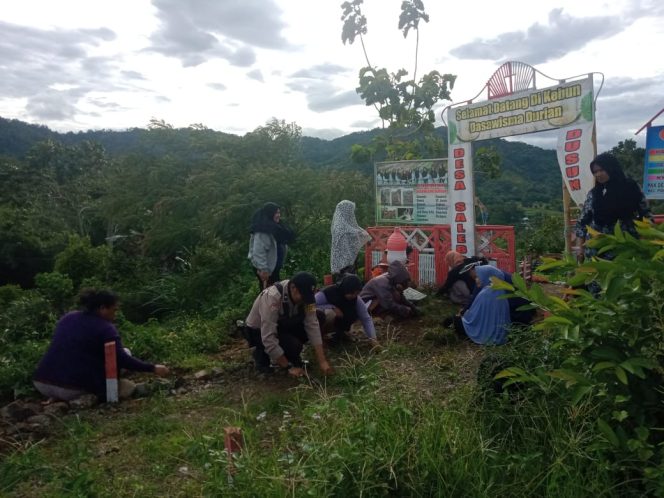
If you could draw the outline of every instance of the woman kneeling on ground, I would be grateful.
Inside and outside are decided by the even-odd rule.
[[[331,342],[335,343],[350,339],[348,333],[353,323],[359,319],[362,323],[366,335],[374,347],[378,345],[374,324],[372,319],[363,300],[358,297],[363,287],[362,280],[356,275],[346,273],[338,283],[328,286],[316,293],[316,308],[325,312],[324,332],[331,333]]]
[[[152,372],[159,376],[166,376],[169,371],[166,366],[147,363],[132,357],[123,346],[118,332],[113,323],[119,304],[119,297],[111,291],[87,289],[81,293],[79,302],[83,310],[70,312],[60,319],[56,327],[50,346],[41,360],[33,377],[33,383],[40,393],[50,398],[68,401],[88,393],[95,394],[101,400],[106,400],[105,345],[108,341],[115,343],[118,370],[123,369],[135,371]],[[134,383],[126,379],[120,379],[118,389],[120,398],[130,397],[135,387]]]
[[[511,323],[508,300],[499,298],[505,291],[492,289],[490,280],[492,276],[502,280],[504,275],[502,271],[489,265],[475,267],[474,270],[477,276],[477,284],[480,290],[467,311],[461,316],[454,317],[454,325],[457,332],[465,335],[477,344],[486,345],[500,345],[506,342],[508,329]]]

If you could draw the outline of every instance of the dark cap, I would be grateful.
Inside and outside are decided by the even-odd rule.
[[[311,273],[305,272],[298,272],[289,280],[298,290],[302,296],[304,304],[315,304],[315,297],[316,279]]]

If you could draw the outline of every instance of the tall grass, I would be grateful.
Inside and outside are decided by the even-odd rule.
[[[272,412],[261,421],[247,415],[238,421],[246,428],[246,450],[233,460],[238,472],[230,479],[227,473],[228,457],[219,445],[218,438],[197,441],[196,461],[203,476],[205,492],[212,496],[262,497],[301,496],[331,497],[428,496],[480,497],[509,496],[567,497],[588,496],[625,496],[615,486],[607,467],[588,450],[595,435],[593,426],[588,423],[594,407],[589,405],[573,414],[556,408],[551,404],[535,404],[506,397],[479,396],[474,388],[463,389],[443,406],[430,403],[408,401],[397,392],[386,397],[381,387],[380,367],[375,360],[354,365],[349,357],[348,364],[332,387],[342,387],[341,392],[322,386],[303,387],[279,413]]]

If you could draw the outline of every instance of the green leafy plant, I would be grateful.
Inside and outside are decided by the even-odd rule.
[[[367,66],[359,70],[359,86],[355,89],[368,106],[374,106],[383,124],[387,123],[386,133],[373,142],[370,146],[354,146],[353,157],[357,160],[381,154],[392,160],[441,156],[444,152],[444,146],[441,139],[434,135],[435,114],[433,108],[439,101],[450,100],[450,92],[454,85],[456,79],[455,75],[431,71],[418,79],[419,26],[421,21],[429,22],[422,0],[406,0],[402,2],[398,28],[406,39],[412,29],[416,34],[413,74],[411,78],[405,68],[391,73],[385,68],[378,68],[371,64],[363,38],[367,33],[367,20],[362,11],[363,0],[345,1],[341,6],[343,14],[342,42],[352,44],[358,37],[361,43]]]
[[[533,329],[541,335],[541,340],[549,342],[553,353],[539,369],[506,368],[497,377],[507,379],[506,384],[519,383],[537,387],[540,392],[554,390],[572,407],[591,397],[600,405],[595,422],[600,439],[593,446],[610,456],[615,466],[628,475],[637,474],[644,478],[649,492],[660,489],[664,478],[663,427],[662,406],[664,395],[662,391],[664,348],[664,225],[654,226],[638,221],[639,240],[617,227],[613,234],[594,233],[588,245],[598,250],[599,255],[611,252],[611,260],[595,258],[579,266],[571,256],[545,264],[539,271],[553,270],[569,272],[567,300],[546,293],[538,284],[528,288],[518,275],[514,275],[514,286],[499,282],[494,285],[528,299],[548,315]],[[594,294],[583,288],[591,283],[601,290]]]

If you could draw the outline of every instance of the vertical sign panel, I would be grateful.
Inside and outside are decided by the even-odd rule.
[[[452,210],[450,218],[451,232],[451,248],[465,256],[471,256],[475,254],[475,226],[473,169],[472,160],[472,147],[469,142],[456,145],[451,145],[449,149],[449,163],[448,183],[450,187],[450,193]]]
[[[644,170],[643,190],[647,199],[664,199],[664,126],[657,126],[647,128],[646,151]]]

